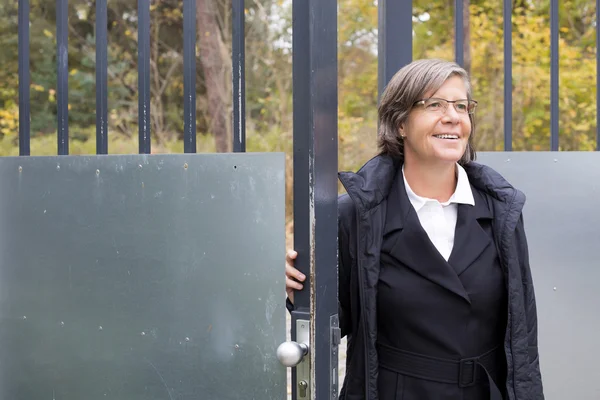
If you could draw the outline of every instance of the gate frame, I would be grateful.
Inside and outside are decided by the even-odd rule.
[[[338,168],[337,121],[337,2],[333,0],[293,0],[293,64],[294,246],[298,253],[297,268],[307,276],[305,288],[296,295],[296,309],[292,314],[293,320],[311,318],[311,398],[337,399],[338,383],[331,373],[337,369],[337,347],[337,292],[326,288],[337,287],[337,172]],[[412,61],[412,1],[378,0],[378,90],[380,95],[395,72]],[[233,152],[246,152],[245,121],[245,101],[244,0],[232,0],[232,16]],[[196,78],[196,0],[182,0],[184,11],[184,153],[196,153]],[[96,155],[108,154],[107,75],[107,0],[96,0],[96,86]],[[19,155],[30,156],[29,0],[18,0],[19,94]],[[138,34],[141,42],[138,48],[139,100],[139,120],[139,154],[150,154],[151,148],[149,82],[149,19],[150,0],[138,0]],[[68,33],[66,27],[69,0],[56,0],[57,9],[57,102],[58,112],[57,155],[68,155]],[[504,151],[512,151],[512,0],[503,0],[504,32]],[[559,151],[559,79],[559,37],[558,0],[550,0],[551,59],[551,151]],[[455,60],[463,66],[463,1],[455,0]],[[596,19],[600,22],[600,0],[596,0]],[[596,150],[600,150],[600,122],[597,126],[597,143]],[[597,51],[597,76],[600,76],[600,51]],[[600,94],[597,99],[597,120],[600,121]],[[600,46],[600,25],[596,28],[597,47]],[[597,92],[600,93],[600,79],[596,79]],[[292,323],[292,339],[297,334]],[[296,383],[294,378],[292,384],[295,397]],[[409,39],[398,43],[399,36]]]

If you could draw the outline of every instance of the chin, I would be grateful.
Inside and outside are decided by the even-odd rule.
[[[449,163],[457,163],[462,157],[464,153],[455,152],[449,153],[451,152],[447,152],[444,154],[438,154],[434,157],[440,162]]]

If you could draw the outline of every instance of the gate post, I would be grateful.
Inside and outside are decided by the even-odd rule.
[[[337,140],[337,0],[295,0],[293,4],[293,53],[294,149],[294,247],[298,254],[296,265],[307,277],[303,290],[295,295],[296,310],[292,314],[292,340],[296,340],[296,320],[310,320],[310,350],[309,354],[310,380],[306,389],[304,382],[298,385],[295,368],[292,372],[292,399],[336,399],[338,395],[337,347],[338,341],[337,315],[338,311],[337,292],[337,192],[338,151]]]

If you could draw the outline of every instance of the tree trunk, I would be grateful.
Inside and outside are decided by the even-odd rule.
[[[196,0],[197,8],[197,21],[200,55],[200,62],[204,75],[208,104],[209,124],[210,130],[215,136],[216,152],[225,152],[229,151],[228,131],[227,102],[226,64],[223,59],[224,52],[224,46],[217,20],[216,8],[213,0]]]

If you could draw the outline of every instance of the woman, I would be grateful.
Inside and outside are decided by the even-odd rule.
[[[418,60],[401,69],[391,80],[382,96],[379,111],[378,154],[356,173],[340,173],[340,179],[348,193],[339,198],[339,299],[342,334],[348,337],[347,372],[340,396],[341,400],[477,400],[481,399],[540,400],[544,398],[538,359],[536,306],[522,216],[525,197],[492,169],[474,162],[473,135],[473,116],[477,103],[472,99],[469,79],[465,70],[454,63],[437,60]],[[289,251],[287,256],[286,281],[289,310],[293,309],[293,291],[301,289],[304,278],[292,265],[297,253]]]

